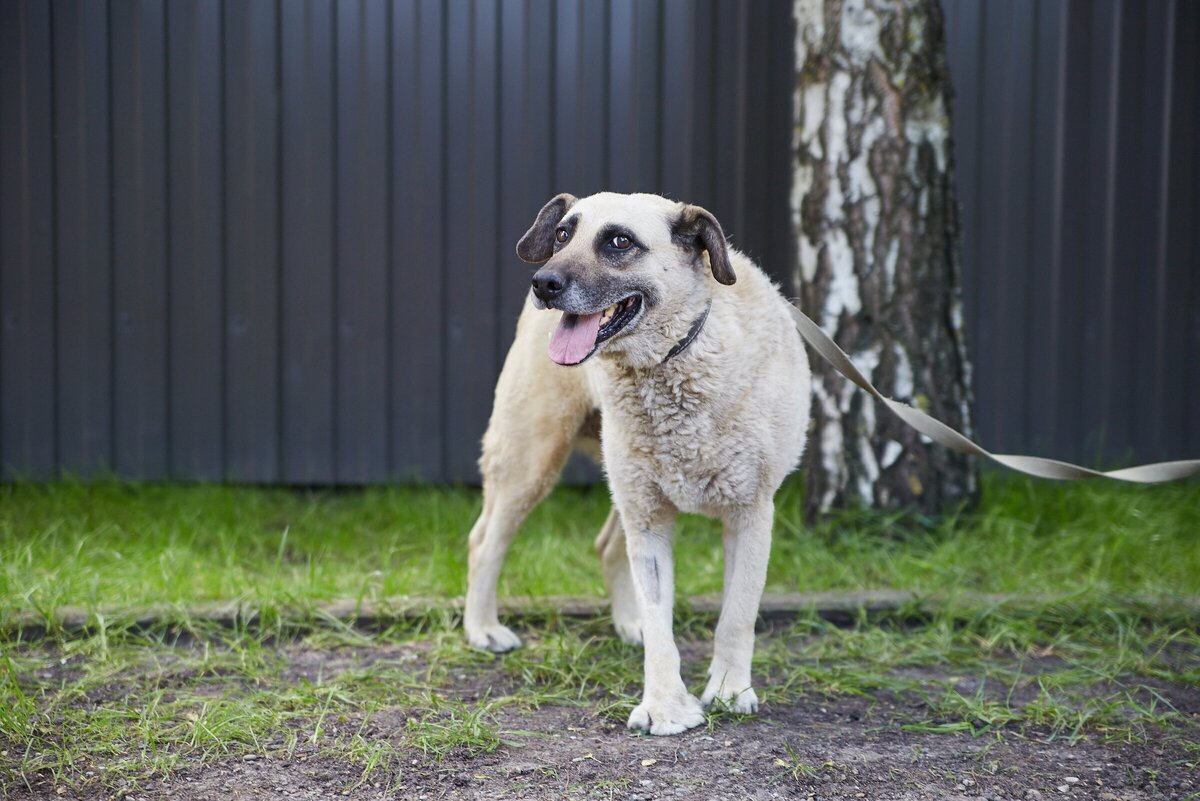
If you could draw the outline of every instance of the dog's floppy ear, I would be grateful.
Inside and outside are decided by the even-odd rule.
[[[729,259],[728,248],[723,231],[715,216],[701,206],[687,205],[682,210],[673,228],[673,239],[680,244],[703,247],[708,253],[711,269],[715,279],[725,285],[735,284],[736,276]]]
[[[554,251],[554,235],[556,227],[577,199],[572,194],[562,193],[553,198],[543,206],[532,225],[516,245],[516,253],[524,262],[538,264],[550,259]]]

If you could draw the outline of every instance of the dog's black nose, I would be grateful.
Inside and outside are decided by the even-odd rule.
[[[550,301],[557,297],[565,290],[566,280],[562,274],[551,270],[539,270],[533,275],[532,282],[535,295],[544,302]]]

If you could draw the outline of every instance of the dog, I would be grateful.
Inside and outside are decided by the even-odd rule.
[[[644,692],[627,725],[657,735],[677,734],[705,722],[703,708],[718,701],[737,713],[757,712],[758,700],[750,679],[756,620],[767,572],[775,492],[802,457],[809,419],[811,379],[805,350],[779,288],[747,257],[729,246],[718,220],[707,210],[654,195],[601,193],[579,199],[563,193],[547,202],[516,246],[518,257],[538,268],[495,390],[493,411],[482,444],[483,510],[469,535],[469,573],[463,625],[470,645],[500,653],[520,646],[520,639],[497,619],[496,585],[504,556],[522,521],[553,486],[574,447],[601,458],[614,505],[596,540],[616,631],[623,640],[644,645]],[[698,700],[683,683],[673,632],[673,525],[678,512],[705,514],[723,522],[724,587],[707,684]]]

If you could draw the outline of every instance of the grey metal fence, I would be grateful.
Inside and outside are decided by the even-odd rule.
[[[981,438],[991,448],[1105,463],[1192,457],[1200,453],[1200,53],[1200,3],[1187,0],[945,0],[952,72],[957,90],[954,125],[964,226],[965,295]]]
[[[705,204],[721,216],[739,244],[786,274],[790,71],[789,10],[784,4],[663,2],[288,0],[5,0],[0,5],[3,145],[0,153],[1,459],[7,476],[112,470],[124,476],[295,483],[364,482],[395,478],[471,480],[494,384],[530,275],[512,248],[542,203],[558,191],[659,191]]]
[[[556,191],[659,191],[713,208],[735,241],[781,278],[790,274],[793,255],[788,207],[793,46],[789,3],[746,0],[341,0],[5,0],[0,3],[0,461],[5,476],[108,471],[132,477],[322,484],[402,479],[471,480],[491,393],[529,275],[511,248],[541,203]],[[1200,451],[1200,252],[1196,3],[947,0],[961,188],[967,231],[966,283],[982,433],[988,446],[1086,457],[1103,430],[1109,455],[1162,458]],[[1124,337],[1127,330],[1151,343],[1140,358]]]

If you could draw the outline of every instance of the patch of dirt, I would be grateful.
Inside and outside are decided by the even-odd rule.
[[[83,794],[47,783],[0,788],[0,796],[16,799],[105,798],[223,801],[227,799],[448,799],[704,799],[778,799],[920,801],[928,799],[983,800],[1117,799],[1186,801],[1200,797],[1199,753],[1187,750],[1183,740],[1197,740],[1196,728],[1155,731],[1148,742],[1107,744],[1093,734],[1075,743],[1034,730],[979,734],[912,731],[903,727],[929,714],[918,699],[881,692],[866,696],[826,696],[813,692],[797,703],[772,703],[767,680],[761,714],[752,718],[721,720],[712,728],[665,739],[635,734],[589,707],[545,706],[534,711],[501,706],[496,720],[505,743],[494,753],[471,757],[455,751],[438,762],[409,747],[396,771],[377,771],[361,786],[362,765],[303,744],[290,757],[253,755],[185,765],[169,778],[152,780],[123,795],[97,789]],[[294,646],[281,647],[284,684],[380,663],[423,668],[427,649],[408,645],[323,650]],[[496,666],[456,667],[451,695],[466,700],[520,692],[520,686]],[[375,715],[360,731],[366,739],[403,746],[407,710],[397,709]],[[1200,725],[1200,688],[1165,684],[1156,689],[1186,717]],[[955,682],[960,692],[969,693],[980,687],[979,679],[926,668],[905,668],[910,678]],[[681,642],[687,661],[702,665],[706,644]],[[49,667],[47,672],[71,672],[70,665]],[[1026,672],[1038,673],[1037,663],[1025,663]]]
[[[1072,744],[1007,733],[1002,737],[910,732],[900,728],[908,711],[887,699],[833,698],[786,706],[768,705],[756,719],[723,722],[713,731],[698,730],[671,739],[636,735],[584,708],[547,707],[531,712],[507,710],[498,718],[508,743],[495,753],[472,758],[453,755],[433,763],[414,750],[409,764],[392,777],[377,776],[356,789],[362,768],[303,747],[289,759],[266,757],[229,759],[182,770],[170,779],[151,782],[125,797],[132,799],[177,799],[181,801],[219,801],[225,799],[320,799],[338,797],[362,799],[631,799],[877,799],[884,801],[939,799],[1187,799],[1200,789],[1193,765],[1196,758],[1171,739],[1143,744],[1106,744],[1089,739]],[[364,734],[385,739],[404,728],[402,713],[393,718],[377,716]],[[43,787],[13,789],[13,798],[73,798],[75,793]]]

